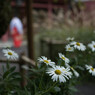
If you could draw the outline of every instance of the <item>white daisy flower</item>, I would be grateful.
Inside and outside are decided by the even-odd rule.
[[[73,52],[74,50],[73,46],[72,48],[69,44],[67,45],[66,45],[65,49],[66,47],[66,51],[68,51]]]
[[[74,37],[70,38],[72,37],[69,37],[65,40],[72,42],[70,41],[74,41]]]
[[[66,62],[64,63],[69,63],[71,61],[69,59],[65,57],[62,53],[59,53],[59,57],[63,60]]]
[[[61,68],[62,68],[64,74],[68,76],[70,79],[72,75],[72,73],[70,72],[70,68],[66,67],[68,68],[66,68],[62,66]],[[67,79],[68,79],[68,78],[67,77]]]
[[[92,41],[92,43],[90,43],[89,42],[88,47],[92,49],[92,53],[93,52],[95,51],[95,41]]]
[[[79,77],[79,73],[72,67],[70,67],[76,77]]]
[[[50,65],[51,66],[55,65],[55,62],[51,62],[53,61],[46,59],[48,58],[44,56],[40,56],[42,57],[38,59],[40,62],[44,62],[46,65]]]
[[[95,76],[95,68],[93,68],[93,67],[89,65],[85,65],[86,69],[90,71],[88,72],[92,74],[92,76]]]
[[[4,54],[5,57],[6,55],[7,59],[11,59],[14,60],[18,59],[18,54],[13,51],[9,49],[4,49],[2,50]]]
[[[85,65],[86,69],[89,70],[92,68],[93,68],[93,67],[89,65]]]
[[[52,66],[52,68],[48,68],[48,69],[46,73],[50,74],[48,75],[53,77],[50,78],[54,81],[59,81],[60,83],[63,82],[63,83],[67,81],[65,80],[71,78],[71,75],[69,74],[67,69],[64,69],[59,66]]]
[[[86,49],[85,45],[82,44],[84,43],[74,42],[76,41],[72,42],[71,41],[70,45],[73,45],[75,49],[82,50],[80,51],[85,51]]]

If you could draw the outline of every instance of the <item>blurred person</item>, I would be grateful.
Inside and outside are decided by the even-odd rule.
[[[23,25],[21,21],[18,17],[13,17],[10,23],[10,32],[13,39],[14,47],[19,48],[17,47],[21,47],[23,38]]]

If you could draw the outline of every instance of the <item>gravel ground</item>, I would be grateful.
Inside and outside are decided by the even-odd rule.
[[[77,87],[79,91],[74,95],[95,95],[95,84],[91,83],[88,83],[78,86]]]

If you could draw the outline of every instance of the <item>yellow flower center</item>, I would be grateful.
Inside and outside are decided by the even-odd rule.
[[[65,57],[62,56],[62,59],[65,60]]]
[[[8,55],[13,55],[12,52],[8,52]]]
[[[95,48],[95,45],[92,46]]]
[[[80,43],[77,42],[76,45],[79,46],[80,46]]]
[[[59,70],[55,70],[55,73],[58,75],[62,74],[61,73],[61,71]]]
[[[44,62],[49,63],[49,61],[48,60],[44,60]]]
[[[71,50],[71,48],[68,48],[68,50]]]
[[[94,71],[94,68],[91,68],[92,71]]]

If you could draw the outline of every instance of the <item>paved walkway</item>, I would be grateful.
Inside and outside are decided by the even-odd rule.
[[[87,83],[76,87],[79,91],[74,95],[95,95],[95,84],[93,83]]]
[[[8,46],[11,47],[13,47],[13,43],[12,40],[9,40],[5,42],[0,40],[0,48]],[[27,41],[23,41],[22,46],[26,45],[27,43]]]

